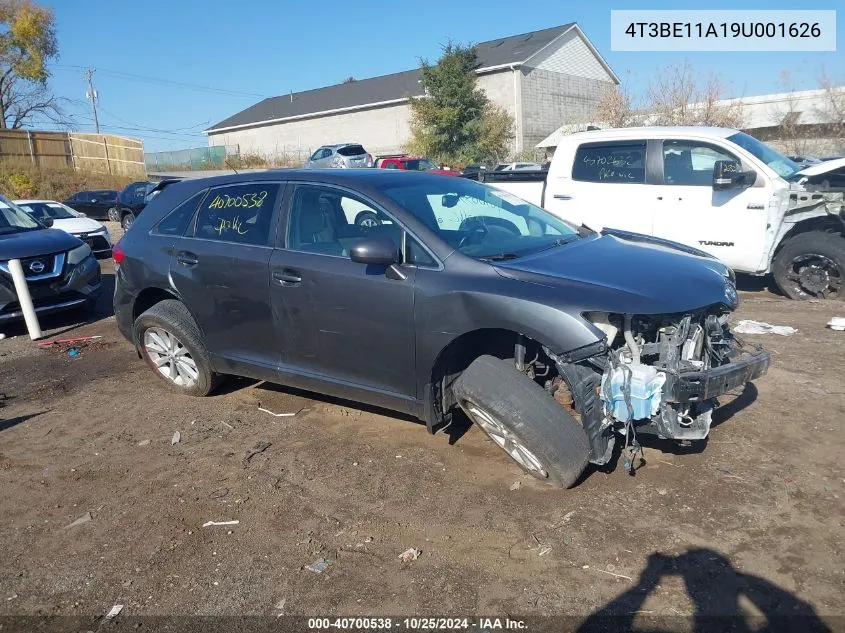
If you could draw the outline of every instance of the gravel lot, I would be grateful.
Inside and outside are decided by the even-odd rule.
[[[429,436],[422,424],[396,415],[263,383],[232,379],[214,396],[200,400],[171,394],[135,355],[110,317],[112,264],[102,261],[107,287],[96,314],[84,324],[74,314],[45,321],[48,337],[102,335],[73,358],[63,349],[39,349],[19,326],[2,329],[10,338],[0,341],[0,390],[8,396],[0,412],[0,541],[0,614],[103,616],[115,602],[125,605],[123,615],[223,614],[544,615],[637,614],[628,617],[752,614],[824,617],[845,615],[845,469],[841,460],[845,421],[844,334],[824,328],[831,315],[845,316],[845,303],[790,303],[747,279],[736,319],[751,318],[799,328],[795,336],[746,336],[771,350],[774,362],[769,374],[726,402],[704,450],[654,442],[645,450],[647,464],[632,478],[619,465],[591,471],[574,490],[552,490],[527,478],[474,427],[459,437]],[[404,563],[398,556],[410,547],[422,550],[418,559]],[[320,574],[305,568],[322,557],[331,564]],[[236,525],[202,527],[208,521],[239,521]],[[298,414],[276,418],[258,408]],[[89,512],[90,520],[68,527]]]

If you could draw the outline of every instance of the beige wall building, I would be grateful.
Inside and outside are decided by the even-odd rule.
[[[210,145],[227,145],[244,154],[257,154],[267,158],[305,158],[320,145],[344,142],[359,142],[373,155],[400,152],[410,135],[409,97],[423,96],[419,69],[355,81],[263,100],[206,130]],[[562,124],[591,120],[603,87],[618,83],[617,77],[578,26],[573,23],[557,27],[476,44],[480,66],[478,70],[479,84],[492,102],[508,111],[514,118],[514,153],[531,148]]]

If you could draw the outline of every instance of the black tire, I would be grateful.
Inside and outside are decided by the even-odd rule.
[[[787,240],[774,257],[772,264],[772,271],[775,281],[782,292],[791,299],[804,300],[816,298],[829,299],[845,299],[845,237],[839,234],[820,231],[812,231],[797,235]]]
[[[113,208],[108,209],[107,215],[107,219],[110,221],[114,221],[115,222],[119,221],[119,216],[118,211],[115,207],[111,207]]]
[[[122,215],[121,220],[121,225],[124,231],[128,231],[131,227],[135,220],[135,215],[132,211],[128,211]]]
[[[541,386],[515,368],[513,362],[485,355],[476,359],[454,383],[452,389],[460,406],[467,414],[497,445],[501,446],[479,421],[478,409],[492,416],[533,455],[541,466],[541,472],[528,468],[508,453],[527,473],[556,487],[570,487],[576,482],[588,463],[590,448],[586,433],[564,409]]]
[[[363,211],[356,216],[355,221],[356,226],[366,229],[371,229],[381,224],[377,215],[373,212],[367,211]]]
[[[207,396],[219,383],[220,378],[212,371],[208,353],[197,325],[187,308],[178,300],[164,300],[149,308],[136,319],[134,326],[135,336],[142,356],[156,375],[177,392],[194,396]],[[151,327],[164,330],[176,338],[180,344],[186,348],[189,356],[195,363],[197,371],[196,383],[189,386],[181,386],[164,376],[155,364],[144,344],[145,334]]]

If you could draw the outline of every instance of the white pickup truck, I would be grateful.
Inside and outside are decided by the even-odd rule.
[[[802,170],[797,164],[752,136],[736,130],[707,127],[654,127],[599,130],[575,133],[563,138],[547,171],[492,172],[480,174],[480,180],[544,208],[566,220],[595,229],[617,229],[671,240],[708,252],[739,272],[761,275],[771,272],[782,292],[794,299],[845,297],[845,159],[827,161]]]

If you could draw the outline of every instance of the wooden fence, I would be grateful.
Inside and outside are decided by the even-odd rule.
[[[44,168],[71,168],[75,170],[141,178],[146,177],[146,169],[144,161],[143,143],[139,140],[115,135],[3,129],[0,133],[0,160],[9,158],[29,160],[35,165]]]

